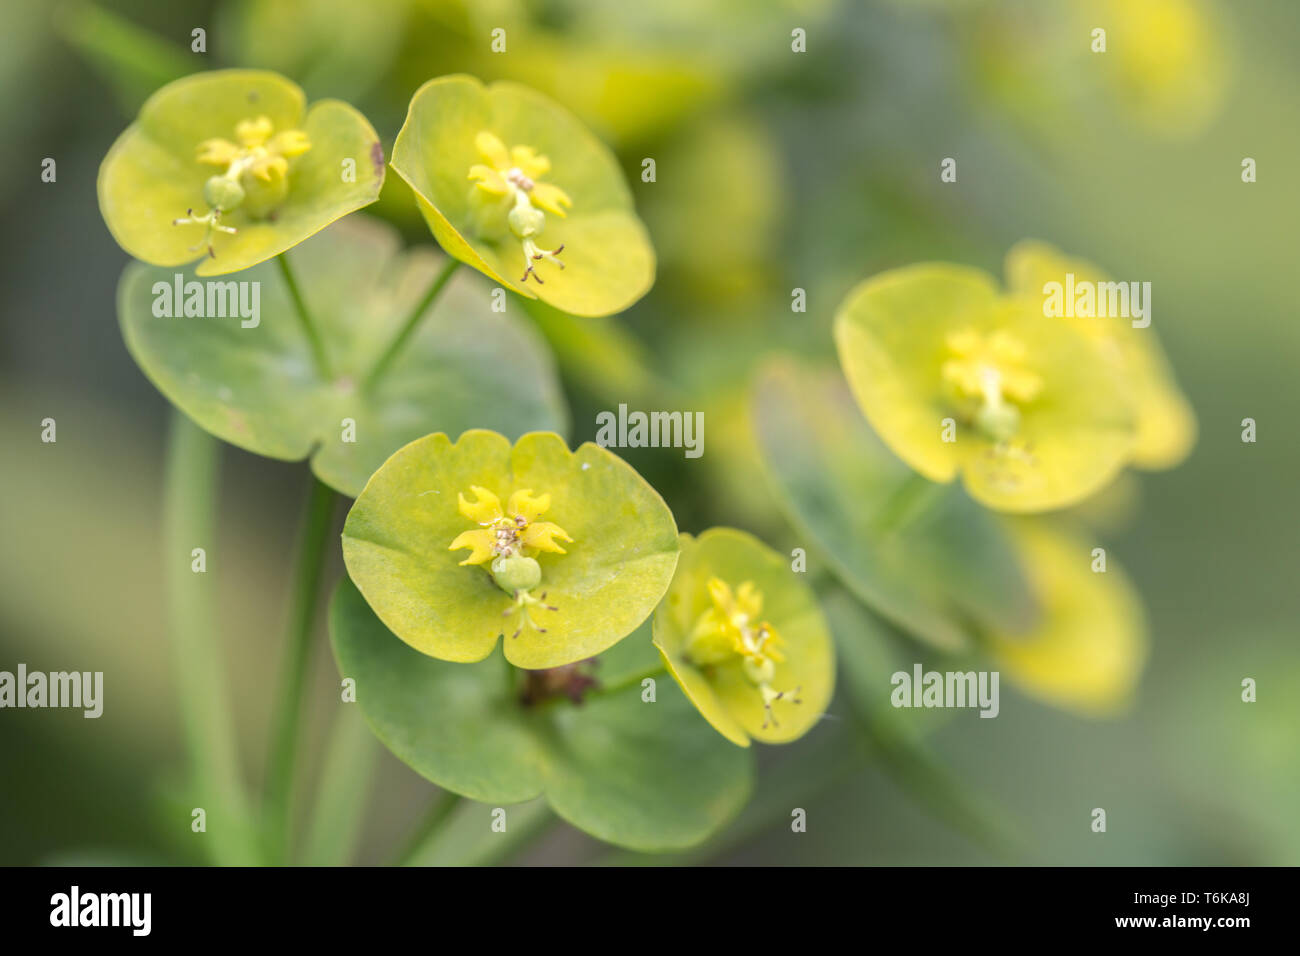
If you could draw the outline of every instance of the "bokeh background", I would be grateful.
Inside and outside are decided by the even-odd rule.
[[[921,745],[906,752],[863,730],[842,687],[823,726],[795,747],[764,749],[754,801],[718,839],[675,861],[749,863],[1300,864],[1300,589],[1297,585],[1300,327],[1295,284],[1296,224],[1300,206],[1300,6],[1287,0],[891,0],[661,0],[657,3],[435,0],[114,0],[98,5],[10,0],[0,15],[0,283],[0,668],[103,670],[107,705],[99,721],[53,709],[0,711],[0,863],[201,861],[177,785],[184,760],[165,624],[160,499],[167,405],[129,359],[117,326],[113,292],[127,257],[111,240],[96,209],[95,174],[104,153],[150,91],[178,75],[229,64],[275,68],[303,85],[310,99],[336,95],[361,108],[390,146],[412,92],[428,77],[460,71],[532,84],[574,110],[619,152],[660,258],[657,286],[626,315],[600,321],[537,317],[557,354],[574,415],[573,441],[594,438],[594,411],[618,406],[705,409],[706,456],[688,462],[675,450],[629,450],[626,457],[664,494],[686,532],[730,522],[783,544],[791,540],[756,468],[744,411],[753,368],[772,350],[832,359],[831,314],[853,283],[880,270],[921,260],[961,261],[997,273],[1010,244],[1034,236],[1153,286],[1155,326],[1200,420],[1199,445],[1179,469],[1127,480],[1106,499],[1097,535],[1131,574],[1146,604],[1152,651],[1133,707],[1115,719],[1089,720],[1020,695],[1004,681],[998,720],[966,712],[918,723]],[[224,651],[248,781],[259,783],[279,657],[277,638],[304,468],[225,449],[218,559]],[[356,859],[389,860],[434,790],[373,742],[359,747],[357,771],[374,777]],[[538,815],[540,838],[505,858],[515,862],[638,861]],[[311,781],[338,682],[322,631],[314,656],[306,780]],[[415,243],[431,241],[399,179],[391,175],[377,208]],[[440,850],[441,863],[472,855],[470,837]],[[1107,27],[1108,53],[1089,53],[1089,30]],[[808,833],[790,833],[790,807],[808,809]],[[1107,808],[1108,834],[1089,832],[1090,808]],[[939,184],[942,158],[958,158],[958,183]],[[40,443],[42,418],[58,419],[58,444]],[[1258,703],[1240,702],[1242,677],[1258,680]],[[507,29],[507,54],[490,53],[490,30]],[[1242,418],[1258,421],[1258,443],[1241,443]],[[792,288],[807,290],[808,312],[790,313]],[[57,183],[40,182],[42,158],[57,159]],[[658,182],[640,182],[642,158],[656,158]],[[1258,183],[1241,182],[1242,158],[1258,161]],[[193,28],[207,30],[207,53],[189,51]],[[792,29],[807,31],[807,53],[791,52]],[[928,659],[917,646],[898,645],[905,661]],[[482,829],[468,804],[463,832]]]

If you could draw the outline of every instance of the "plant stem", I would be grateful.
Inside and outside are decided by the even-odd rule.
[[[288,262],[287,253],[282,253],[276,257],[283,279],[310,345],[319,376],[328,381],[333,377],[324,345],[308,310],[300,288]]]
[[[601,697],[614,694],[631,687],[640,685],[646,678],[656,678],[666,673],[668,668],[661,662],[656,665],[630,675],[610,684],[602,684],[587,693],[586,697]]]
[[[464,798],[450,791],[439,792],[429,810],[403,849],[393,861],[393,865],[400,866],[412,865],[424,854],[428,847],[439,839],[454,812],[461,804]]]
[[[334,502],[334,492],[312,475],[299,535],[291,591],[280,687],[276,702],[266,789],[267,835],[273,860],[284,861],[288,854],[294,771],[301,715],[301,698],[311,646],[311,634],[327,539],[332,521]]]
[[[878,532],[893,532],[905,528],[924,512],[948,490],[948,485],[933,482],[918,473],[912,472],[886,501],[876,516],[875,525]]]
[[[217,597],[214,578],[207,570],[207,561],[219,555],[215,539],[221,444],[175,408],[171,414],[164,497],[165,553],[169,599],[169,632],[172,642],[182,720],[191,767],[195,799],[205,815],[204,841],[214,862],[220,865],[251,865],[259,859],[246,794],[243,788],[233,723],[225,694],[225,679],[216,624]],[[204,550],[203,572],[195,570],[195,548]]]
[[[353,857],[364,821],[364,815],[373,779],[373,770],[380,752],[380,747],[355,705],[336,702],[337,715],[331,730],[317,790],[315,804],[301,854],[301,862],[308,866],[338,866],[347,864]]]
[[[365,388],[373,387],[404,347],[424,316],[451,278],[460,264],[457,259],[449,258],[438,273],[423,297],[409,314],[396,336],[368,373],[364,383]]]

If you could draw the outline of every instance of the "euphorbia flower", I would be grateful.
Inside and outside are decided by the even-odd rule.
[[[490,572],[496,584],[515,599],[521,623],[512,636],[516,637],[526,625],[546,634],[546,628],[537,626],[531,619],[529,609],[539,605],[547,610],[556,611],[556,607],[544,604],[546,593],[534,598],[530,592],[542,582],[542,570],[534,555],[539,552],[567,553],[555,540],[573,541],[558,524],[536,520],[550,507],[550,493],[534,497],[531,489],[518,490],[512,494],[504,512],[498,496],[478,485],[470,487],[477,500],[471,502],[462,494],[458,495],[459,512],[482,527],[463,532],[452,541],[449,550],[471,549],[471,555],[460,562],[460,566],[481,564],[491,561]]]
[[[803,736],[824,713],[834,682],[833,648],[824,621],[810,590],[781,556],[744,532],[717,527],[696,538],[682,534],[682,556],[668,595],[654,617],[654,640],[674,678],[712,726],[738,746],[748,746],[751,738],[770,743],[788,742]]]
[[[1066,316],[1054,319],[1071,325],[1089,340],[1118,373],[1118,381],[1134,410],[1136,434],[1130,460],[1137,468],[1156,469],[1172,467],[1185,459],[1195,441],[1196,425],[1194,413],[1178,387],[1153,326],[1135,328],[1127,318]],[[1031,307],[1042,304],[1046,284],[1054,282],[1064,285],[1067,274],[1073,274],[1075,286],[1086,282],[1097,288],[1111,279],[1091,262],[1069,258],[1047,243],[1027,240],[1015,245],[1006,256],[1007,285],[1011,293],[1022,297]]]
[[[677,531],[671,513],[657,493],[629,466],[603,447],[588,443],[571,452],[558,434],[533,432],[513,444],[498,433],[472,429],[453,442],[444,434],[429,435],[398,450],[371,478],[352,507],[344,529],[343,552],[349,574],[381,620],[401,639],[427,655],[464,664],[487,658],[503,635],[505,657],[518,668],[537,669],[559,667],[595,656],[622,639],[648,617],[667,589],[678,557]],[[504,509],[497,493],[511,489]]]
[[[563,190],[553,184],[540,181],[550,170],[550,161],[527,146],[516,146],[510,150],[492,133],[483,130],[476,138],[476,148],[489,165],[477,164],[471,167],[468,178],[476,182],[478,188],[473,197],[484,233],[491,231],[489,220],[504,213],[506,227],[522,244],[524,271],[519,281],[523,284],[531,274],[539,285],[545,282],[535,271],[536,262],[546,259],[563,269],[565,264],[556,257],[564,246],[551,250],[541,249],[534,240],[545,230],[546,220],[544,211],[563,218],[567,207],[572,206],[572,200]]]
[[[648,291],[654,276],[654,253],[615,157],[578,120],[549,99],[522,85],[502,82],[487,87],[469,76],[448,76],[429,81],[413,97],[407,118],[394,144],[392,166],[414,190],[420,208],[439,244],[451,255],[526,297],[539,298],[562,311],[585,316],[608,315],[625,309]]]
[[[1113,479],[1128,458],[1133,444],[1133,413],[1116,369],[1082,334],[1064,322],[1043,317],[1041,305],[1001,295],[991,277],[977,270],[948,264],[925,264],[896,270],[871,278],[852,291],[836,316],[835,333],[840,359],[859,406],[884,442],[915,470],[934,482],[951,482],[960,471],[971,495],[987,506],[1007,511],[1032,512],[1067,506],[1088,496]]]
[[[200,276],[243,270],[297,245],[335,220],[376,200],[383,178],[382,150],[377,135],[362,115],[345,103],[325,99],[307,110],[303,91],[276,73],[254,70],[225,70],[191,75],[161,88],[145,103],[136,121],[117,139],[101,166],[98,185],[101,212],[116,241],[132,256],[157,266],[177,266],[205,257],[196,270]]]

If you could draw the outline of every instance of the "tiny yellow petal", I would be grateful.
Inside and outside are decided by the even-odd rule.
[[[537,179],[549,172],[552,167],[548,157],[537,154],[533,147],[523,146],[515,146],[511,151],[511,158],[513,166],[517,167],[530,179]]]
[[[566,216],[566,208],[572,206],[572,200],[562,189],[550,183],[535,183],[529,195],[532,202],[543,209],[562,218]]]
[[[529,524],[520,537],[525,547],[543,551],[563,554],[567,553],[554,539],[559,539],[570,543],[574,540],[559,526],[551,522],[539,522]]]
[[[206,140],[198,145],[198,162],[220,166],[228,166],[240,155],[240,147],[230,141],[219,138]]]
[[[483,157],[495,170],[506,170],[510,168],[510,156],[503,142],[493,134],[487,131],[483,131],[477,134],[475,141],[476,148]]]
[[[495,535],[490,530],[482,529],[476,529],[460,533],[449,546],[449,550],[472,549],[469,557],[460,562],[460,566],[482,564],[492,558]]]
[[[510,497],[507,507],[507,513],[512,517],[523,517],[526,522],[530,524],[550,508],[551,496],[547,493],[534,497],[531,489],[516,490]]]
[[[478,501],[472,502],[468,501],[463,494],[458,494],[458,504],[460,513],[471,520],[482,525],[488,524],[504,516],[499,499],[495,494],[488,490],[479,486],[471,486],[471,490],[475,495]]]
[[[298,130],[289,130],[280,133],[273,137],[268,146],[271,151],[287,158],[292,158],[311,150],[311,144],[305,132]]]
[[[738,588],[736,598],[738,609],[752,619],[756,619],[762,612],[762,595],[750,581],[745,581]]]
[[[273,124],[267,116],[260,116],[253,120],[242,120],[236,126],[236,137],[244,147],[254,147],[262,145],[269,139],[273,131]]]
[[[476,185],[482,190],[495,195],[505,195],[509,190],[509,185],[503,177],[495,170],[488,166],[481,164],[475,164],[470,170],[468,178],[472,181],[476,181]]]

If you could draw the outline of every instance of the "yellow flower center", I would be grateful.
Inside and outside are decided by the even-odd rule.
[[[965,329],[947,336],[947,356],[941,368],[942,377],[958,400],[971,407],[970,418],[991,437],[1004,442],[1016,434],[1020,420],[1020,406],[1033,401],[1042,390],[1043,380],[1026,362],[1027,351],[1022,342],[1010,333],[1000,330],[984,335],[973,329]]]
[[[525,267],[520,282],[526,282],[530,275],[541,285],[545,281],[534,271],[537,263],[546,259],[563,269],[565,264],[557,257],[564,244],[550,250],[541,248],[535,241],[545,228],[547,211],[563,219],[572,202],[569,196],[556,185],[539,181],[552,168],[549,159],[529,146],[517,145],[509,149],[492,132],[482,131],[476,136],[475,145],[484,162],[470,166],[468,178],[475,183],[471,197],[490,212],[504,213],[504,227],[487,216],[480,223],[480,231],[489,236],[495,233],[504,234],[505,227],[521,243]]]
[[[558,608],[545,604],[546,592],[535,598],[531,592],[541,583],[542,570],[534,555],[543,552],[566,554],[558,541],[572,543],[573,539],[557,524],[537,519],[551,507],[550,493],[534,496],[532,489],[516,490],[510,497],[504,510],[499,498],[487,488],[470,486],[476,500],[469,501],[462,492],[458,497],[458,507],[461,514],[477,524],[478,528],[463,532],[452,541],[448,550],[470,549],[471,553],[460,565],[481,565],[490,561],[490,573],[498,587],[515,599],[505,614],[519,613],[520,623],[512,636],[517,637],[526,625],[544,634],[546,630],[533,623],[529,610],[538,607],[552,611]]]
[[[224,168],[224,172],[210,177],[204,185],[204,199],[210,210],[205,214],[196,217],[191,207],[186,217],[173,220],[174,225],[204,225],[203,238],[191,251],[196,251],[206,245],[211,256],[215,257],[213,233],[235,234],[237,229],[222,225],[220,216],[243,205],[250,216],[258,219],[280,204],[286,195],[289,160],[309,151],[311,144],[306,134],[299,130],[287,130],[276,134],[269,118],[262,116],[238,122],[235,129],[236,142],[218,138],[204,140],[197,148],[197,162]]]
[[[204,141],[198,145],[198,162],[225,168],[224,177],[237,181],[245,172],[267,183],[288,174],[289,160],[311,150],[311,142],[302,130],[287,130],[276,133],[269,117],[262,116],[241,121],[235,127],[236,143],[218,137]]]
[[[763,595],[751,582],[743,582],[735,591],[721,579],[711,578],[707,584],[712,604],[697,620],[687,643],[686,655],[697,666],[706,668],[738,661],[746,678],[760,693],[767,715],[764,726],[777,724],[772,705],[777,701],[786,699],[798,705],[798,687],[792,692],[775,690],[772,685],[777,665],[786,659],[780,648],[784,643],[772,625],[761,618]]]

